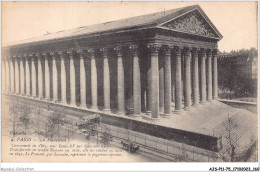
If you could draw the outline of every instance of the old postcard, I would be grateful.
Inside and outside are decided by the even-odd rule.
[[[2,162],[203,162],[258,162],[258,117],[257,112],[258,51],[257,43],[258,39],[257,2],[116,2],[7,2],[2,2],[2,43],[1,66],[1,128],[2,132],[1,155]],[[255,167],[251,170],[260,170]]]

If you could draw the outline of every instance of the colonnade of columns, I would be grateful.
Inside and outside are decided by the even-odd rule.
[[[145,74],[148,81],[147,88],[146,112],[150,114],[152,118],[159,118],[160,113],[167,115],[171,115],[173,110],[177,111],[188,110],[193,106],[206,103],[208,101],[216,100],[218,96],[217,51],[210,49],[197,48],[152,44],[148,44],[147,47],[149,51],[150,67]],[[98,110],[98,84],[96,58],[94,49],[86,49],[88,50],[50,52],[46,53],[27,54],[4,58],[3,72],[4,78],[3,91],[13,94],[24,95],[40,99],[51,100],[57,103],[67,104],[67,74],[66,70],[65,59],[69,58],[69,70],[70,106],[76,106],[76,87],[75,58],[79,58],[80,94],[80,107],[87,108],[86,97],[91,96],[91,105],[93,110]],[[140,60],[139,47],[135,44],[128,47],[132,57],[132,67],[133,71],[132,75],[133,101],[133,114],[137,116],[141,114],[141,85],[141,79],[140,66]],[[125,114],[125,76],[123,50],[121,46],[115,46],[114,50],[117,60],[117,114]],[[101,52],[103,61],[103,93],[104,97],[103,110],[107,112],[111,112],[110,105],[110,73],[108,55],[108,48],[102,48],[98,50]],[[90,68],[91,73],[90,77],[90,81],[86,81],[86,69],[84,59],[90,57]],[[87,95],[86,90],[86,82],[91,82],[91,95]],[[172,91],[174,91],[175,109],[172,108]],[[163,58],[159,59],[159,51],[163,53]],[[60,68],[57,68],[57,58],[60,62]],[[61,94],[60,99],[58,95],[59,84]],[[174,78],[174,89],[172,89],[172,78]],[[160,69],[159,60],[164,62]],[[52,99],[51,96],[50,87],[52,87]],[[57,78],[60,72],[60,80]],[[184,109],[183,106],[183,95],[184,97]],[[171,65],[174,60],[174,66]]]

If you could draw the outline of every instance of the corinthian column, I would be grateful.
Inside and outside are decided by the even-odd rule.
[[[49,58],[47,53],[44,53],[42,54],[45,59],[45,98],[46,100],[50,100],[50,74],[49,67],[48,58]]]
[[[200,54],[201,62],[201,67],[200,65],[201,71],[201,101],[200,99],[202,105],[203,104],[206,102],[206,71],[205,64],[206,54],[205,49],[202,49]]]
[[[154,118],[159,118],[159,74],[158,53],[160,46],[155,44],[149,44],[148,47],[150,51],[151,55],[151,86],[150,84],[151,90],[151,96],[148,96],[152,99],[150,101],[149,99],[151,111],[151,117]]]
[[[23,57],[22,56],[18,56],[20,59],[20,91],[21,95],[25,95],[25,92],[24,87],[25,89],[24,85],[25,87],[24,78],[25,73],[24,72],[24,68]]]
[[[102,110],[109,112],[110,112],[110,77],[109,66],[107,54],[107,50],[106,48],[103,48],[99,50],[103,53],[103,77],[104,81],[103,82],[104,86],[103,84],[104,92],[104,109]]]
[[[67,104],[66,87],[67,80],[66,79],[66,70],[65,65],[64,52],[60,52],[62,51],[58,52],[59,55],[61,60],[61,103],[66,104]]]
[[[5,64],[6,63],[5,67],[6,65],[6,84],[7,92],[10,93],[10,70],[9,57],[7,57],[6,60]]]
[[[26,95],[29,96],[30,96],[30,91],[31,93],[30,86],[30,81],[31,83],[30,79],[30,75],[29,62],[29,56],[26,56],[25,54],[25,58],[26,62],[25,60],[26,74]]]
[[[149,115],[151,114],[151,106],[150,108],[151,103],[152,102],[150,102],[152,98],[151,97],[151,65],[150,67],[151,63],[151,59],[148,55],[146,61],[147,61],[146,68],[147,69],[146,72],[147,79],[146,86],[145,96],[146,100],[145,102],[146,106],[146,114]]]
[[[218,56],[217,55],[217,51],[216,49],[213,53],[213,99],[216,100],[218,99],[218,73],[217,60]]]
[[[92,106],[92,110],[96,110],[98,109],[97,104],[97,75],[96,62],[94,54],[94,50],[92,49],[88,49],[89,54],[90,52],[91,64],[91,92]]]
[[[199,84],[198,69],[198,51],[195,47],[195,49],[193,49],[193,106],[195,106],[199,104]]]
[[[117,87],[118,99],[117,97],[118,105],[118,114],[124,114],[125,112],[125,98],[124,81],[124,69],[122,55],[122,48],[121,46],[117,46],[115,49],[117,57]]]
[[[53,82],[53,90],[52,88],[53,94],[53,101],[56,102],[58,101],[58,75],[56,61],[56,57],[54,56],[56,56],[55,52],[51,52],[50,54],[52,58],[52,68],[53,80],[52,84]]]
[[[36,55],[38,63],[38,98],[41,99],[43,98],[43,79],[42,74],[43,70],[42,72],[41,56],[39,53],[36,53]]]
[[[15,76],[14,65],[13,58],[11,58],[10,63],[10,72],[11,78],[10,76],[11,80],[11,93],[14,94],[15,90]]]
[[[176,93],[175,98],[175,111],[177,111],[177,112],[182,110],[182,76],[181,71],[182,73],[181,64],[181,57],[182,47],[177,47],[175,53],[176,65],[175,82],[176,85],[175,86],[176,90],[175,88]]]
[[[169,46],[165,46],[167,47],[164,47],[164,114],[167,115],[171,115],[172,111],[171,106],[171,52],[173,47]]]
[[[86,108],[86,77],[85,70],[84,57],[83,52],[82,50],[78,50],[77,53],[79,54],[80,60],[80,107],[85,108]]]
[[[1,67],[2,71],[1,75],[2,73],[1,77],[2,75],[2,83],[1,81],[2,85],[2,92],[6,92],[6,65],[5,60],[7,59],[3,57],[2,60],[2,69]]]
[[[18,60],[19,60],[17,56],[16,57],[14,60],[15,60],[15,90],[16,94],[19,94],[19,86],[20,88],[19,83],[20,83],[19,78],[19,67]]]
[[[208,69],[207,72],[208,70],[207,75],[207,101],[212,101],[212,50],[208,50],[207,53],[207,67]]]
[[[141,93],[140,70],[139,60],[138,53],[138,46],[134,45],[130,45],[130,47],[129,47],[132,53],[133,57],[133,100],[134,112],[134,116],[140,116],[141,112]]]
[[[158,61],[162,63],[160,64],[159,62],[159,110],[160,114],[164,114],[164,59],[160,60],[162,61]]]
[[[35,62],[35,58],[32,54],[31,57],[31,68],[32,74],[31,72],[32,78],[32,95],[35,99],[36,97],[36,81],[37,83],[36,78],[36,71]]]
[[[190,77],[191,73],[190,69],[191,57],[190,48],[186,48],[185,55],[184,53],[185,59],[185,86],[184,85],[185,89],[185,99],[184,97],[185,103],[185,110],[189,110],[191,105],[191,75]]]
[[[76,106],[76,89],[75,84],[76,86],[76,80],[74,61],[73,55],[74,55],[73,51],[69,51],[68,54],[69,54],[70,62],[70,100],[71,98],[70,105],[72,106]]]

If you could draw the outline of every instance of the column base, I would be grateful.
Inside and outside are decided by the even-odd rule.
[[[184,108],[185,111],[190,111],[191,107],[189,106],[185,107]]]
[[[142,114],[142,119],[152,121],[157,121],[161,118],[152,118],[151,116],[143,115]]]
[[[134,117],[140,117],[142,115],[140,114],[133,114]]]
[[[45,101],[51,101],[51,99],[49,98],[44,98]]]
[[[162,115],[164,112],[164,107],[159,107],[159,111]]]
[[[171,113],[164,113],[163,116],[171,116]]]
[[[103,111],[107,113],[111,113],[111,110],[109,109],[103,109]]]
[[[179,113],[183,112],[182,108],[181,110],[176,110],[175,108],[174,113],[181,114]]]
[[[64,105],[67,105],[67,103],[68,102],[64,101],[59,102]]]
[[[209,99],[206,101],[211,102],[213,101],[213,99]]]
[[[214,100],[218,100],[218,97],[213,97]]]
[[[38,100],[43,100],[43,97],[37,97]]]
[[[151,111],[146,111],[145,115],[146,114],[147,115],[151,115]]]
[[[126,113],[124,112],[117,112],[117,115],[124,115]]]
[[[86,104],[82,104],[78,107],[86,109],[87,108]]]
[[[69,106],[76,107],[76,103],[74,102],[72,103],[70,103]]]
[[[57,98],[56,100],[51,100],[55,103],[59,103],[58,102]]]
[[[98,111],[98,107],[91,107],[91,110],[94,111]]]
[[[37,96],[32,96],[32,98],[37,99]]]
[[[199,105],[199,103],[195,103],[191,105],[194,107],[198,107]]]
[[[204,105],[205,103],[206,105],[206,101],[201,101],[200,104]]]

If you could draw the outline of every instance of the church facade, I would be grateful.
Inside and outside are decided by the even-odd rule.
[[[2,65],[3,76],[2,91],[7,94],[41,102],[48,102],[62,106],[75,107],[92,112],[99,112],[103,114],[114,114],[119,117],[130,116],[134,119],[140,118],[151,120],[159,120],[163,116],[171,116],[186,111],[190,111],[191,107],[202,106],[207,102],[218,100],[218,72],[217,68],[218,50],[218,41],[222,39],[222,36],[200,7],[196,5],[187,7],[141,16],[89,26],[81,27],[71,30],[48,34],[41,37],[24,40],[3,48]]]

